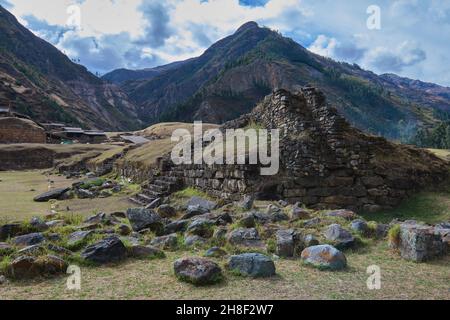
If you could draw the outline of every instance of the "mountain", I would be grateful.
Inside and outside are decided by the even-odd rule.
[[[0,5],[0,106],[11,106],[14,111],[30,116],[36,121],[45,122],[53,121],[82,126],[88,128],[110,130],[126,130],[140,128],[142,123],[138,120],[135,105],[131,102],[126,93],[117,86],[96,77],[84,67],[74,63],[54,46],[39,38],[19,23],[15,17]]]
[[[153,78],[166,72],[177,68],[190,61],[189,59],[185,61],[176,62],[165,65],[153,68],[148,68],[141,70],[118,69],[106,74],[102,78],[105,80],[114,84],[119,85],[123,84],[124,82],[136,80],[148,80]]]
[[[137,105],[139,115],[143,121],[150,124],[162,121],[182,121],[201,120],[214,123],[222,123],[248,112],[265,96],[277,88],[292,90],[309,84],[317,87],[327,95],[329,101],[355,126],[365,131],[394,139],[407,139],[415,133],[418,127],[430,127],[439,122],[442,116],[450,112],[450,89],[388,74],[379,76],[372,72],[364,70],[357,65],[339,62],[312,53],[291,39],[269,29],[260,27],[254,22],[249,22],[240,27],[234,34],[219,41],[206,50],[202,56],[174,65],[160,73],[152,69],[147,76],[137,71],[132,72],[116,71],[112,75],[120,73],[119,81],[115,80]],[[112,79],[110,73],[107,78]]]

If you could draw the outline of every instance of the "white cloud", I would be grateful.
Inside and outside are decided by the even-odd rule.
[[[448,53],[449,47],[443,37],[450,33],[450,2],[437,0],[378,0],[377,4],[381,7],[382,29],[378,31],[366,29],[367,7],[373,4],[372,0],[349,1],[345,0],[270,0],[266,3],[260,1],[258,6],[240,5],[239,0],[70,0],[7,0],[13,5],[12,11],[35,32],[69,53],[71,57],[78,58],[91,70],[105,72],[117,67],[142,68],[199,55],[212,43],[232,33],[242,24],[251,20],[280,31],[296,40],[316,53],[340,60],[359,63],[363,67],[379,72],[399,72],[404,76],[450,85],[450,57]],[[67,21],[67,6],[78,3],[81,9],[82,17],[82,31],[66,30],[60,34]]]

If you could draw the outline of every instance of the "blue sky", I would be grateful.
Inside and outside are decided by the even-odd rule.
[[[337,60],[351,62],[378,73],[392,72],[408,77],[450,86],[450,0],[432,0],[166,0],[0,0],[19,20],[36,34],[49,41],[72,58],[78,59],[92,71],[103,73],[122,67],[134,69],[151,67],[200,55],[212,43],[232,33],[243,23],[252,20],[281,32],[313,51]],[[368,30],[366,21],[369,17],[366,9],[371,5],[377,5],[381,10],[381,30]],[[78,28],[73,25],[73,5],[77,6],[80,18]]]

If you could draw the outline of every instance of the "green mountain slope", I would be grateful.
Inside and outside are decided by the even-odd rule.
[[[0,106],[7,106],[11,104],[14,111],[28,115],[37,121],[45,122],[50,121],[58,121],[90,128],[110,130],[122,130],[138,128],[142,124],[137,119],[136,109],[127,96],[120,88],[94,76],[84,67],[74,63],[57,49],[45,41],[37,37],[31,32],[20,24],[14,16],[0,6]]]
[[[234,118],[249,111],[266,95],[276,88],[283,88],[294,90],[300,86],[309,85],[317,86],[327,95],[330,102],[354,125],[364,131],[395,139],[405,139],[413,135],[418,127],[431,126],[439,122],[438,114],[450,111],[450,88],[445,88],[434,85],[432,90],[423,83],[391,75],[379,76],[358,66],[334,61],[312,53],[294,41],[266,28],[261,28],[253,21],[244,25],[234,34],[214,44],[200,57],[192,59],[149,78],[136,80],[121,78],[122,87],[137,105],[140,117],[147,123],[154,123],[160,121],[188,121],[201,119],[206,122],[221,123]]]

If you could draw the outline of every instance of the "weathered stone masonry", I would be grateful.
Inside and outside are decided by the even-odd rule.
[[[282,198],[292,202],[299,201],[310,207],[319,208],[346,208],[356,210],[375,211],[395,207],[405,198],[420,189],[445,179],[448,173],[447,163],[431,154],[413,147],[397,145],[389,142],[382,138],[367,135],[352,127],[339,115],[335,109],[327,105],[324,95],[316,89],[308,87],[294,94],[284,90],[278,90],[269,96],[250,113],[226,124],[221,128],[243,128],[254,121],[267,129],[280,129],[280,154],[281,168],[278,175],[271,177],[260,176],[259,167],[250,165],[193,165],[173,166],[165,157],[155,179],[170,177],[180,185],[198,187],[213,195],[232,200],[238,200],[245,194],[253,193],[263,197]]]

